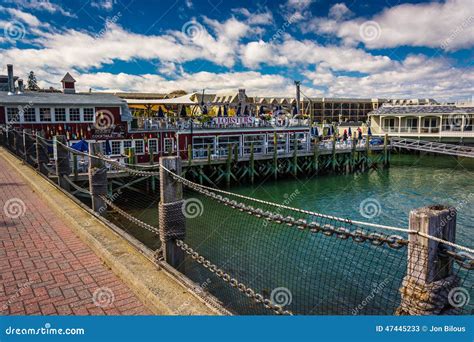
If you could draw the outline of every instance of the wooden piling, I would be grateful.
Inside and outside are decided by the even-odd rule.
[[[431,315],[448,314],[455,309],[449,305],[448,295],[450,290],[458,285],[459,277],[453,273],[452,259],[439,253],[443,250],[453,251],[452,247],[445,245],[441,246],[438,242],[426,237],[427,235],[455,243],[456,217],[456,208],[439,205],[434,205],[417,209],[410,212],[410,230],[415,231],[409,235],[407,271],[400,290],[402,301],[395,314],[402,315]]]
[[[184,213],[186,212],[186,201],[183,201],[183,197],[182,184],[174,179],[164,168],[160,168],[160,192],[159,215],[159,222],[160,238],[162,242],[164,259],[168,264],[182,272],[184,271],[184,265],[185,255],[182,249],[177,246],[177,240],[184,240],[186,229],[186,218]],[[164,157],[160,158],[160,165],[174,173],[181,175],[181,158],[173,156],[174,157]]]
[[[253,185],[254,181],[255,171],[254,154],[254,145],[252,141],[250,148],[251,148],[250,159],[250,174],[251,182]]]

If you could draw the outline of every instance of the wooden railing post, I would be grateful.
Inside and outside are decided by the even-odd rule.
[[[159,222],[160,238],[163,248],[163,255],[166,262],[173,267],[184,272],[184,263],[185,255],[183,250],[177,246],[177,240],[184,240],[186,229],[186,221],[183,197],[182,184],[174,179],[170,173],[163,168],[160,168],[160,192],[159,215]],[[181,158],[174,156],[169,157],[160,157],[160,165],[164,167],[168,170],[176,174],[181,175]]]
[[[456,208],[434,205],[413,210],[410,213],[410,230],[415,231],[409,235],[407,272],[400,289],[401,297],[401,304],[395,313],[399,315],[430,315],[449,314],[454,308],[449,303],[449,293],[459,282],[458,276],[453,273],[452,258],[440,254],[441,248],[449,251],[452,247],[444,245],[440,247],[440,243],[419,234],[431,236],[455,243],[456,217]]]
[[[67,140],[65,136],[56,136],[54,139],[55,158],[56,168],[56,173],[58,177],[58,185],[62,188],[69,192],[70,186],[65,177],[69,176],[71,172],[71,169],[69,156],[69,152],[65,146],[63,146],[67,144]]]
[[[105,202],[100,196],[107,196],[107,169],[103,161],[97,158],[89,157],[89,184],[92,202],[92,209],[97,213],[101,215],[106,215],[107,206]],[[101,143],[89,143],[89,154],[98,156],[101,151]]]

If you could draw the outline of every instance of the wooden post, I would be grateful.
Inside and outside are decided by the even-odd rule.
[[[89,183],[91,195],[92,203],[92,209],[97,213],[101,215],[105,215],[107,209],[107,205],[101,197],[107,195],[107,169],[101,159],[89,157]],[[101,151],[101,143],[89,143],[89,153],[97,156]]]
[[[208,165],[212,164],[211,163],[211,146],[212,145],[208,144],[207,151],[207,157]]]
[[[78,159],[76,154],[73,154],[73,171],[74,181],[77,181],[78,179]]]
[[[23,133],[24,137],[25,157],[25,161],[31,165],[36,158],[34,145],[33,141],[30,136],[31,131],[29,130],[24,130]]]
[[[314,159],[313,164],[314,162],[314,170],[315,174],[317,174],[319,170],[319,140],[317,137],[315,140],[314,153],[313,157]]]
[[[336,167],[336,136],[334,135],[332,139],[333,143],[332,150],[332,171],[335,171]]]
[[[23,150],[23,136],[18,131],[14,130],[15,151],[15,152],[17,156],[22,156]]]
[[[70,175],[71,171],[69,155],[69,151],[62,144],[66,145],[67,141],[65,136],[56,136],[54,140],[54,147],[56,151],[56,161],[55,159],[56,167],[56,173],[58,177],[58,185],[67,191],[71,190],[70,189],[70,185],[65,178],[65,177]]]
[[[453,273],[452,261],[450,257],[440,255],[441,248],[439,243],[420,234],[428,235],[455,243],[456,217],[456,209],[452,207],[447,207],[440,205],[434,205],[410,211],[409,228],[415,232],[409,234],[407,273],[400,288],[401,298],[401,303],[395,314],[400,315],[432,315],[447,314],[456,309],[450,306],[448,298],[449,291],[458,285],[459,277]],[[444,250],[453,250],[451,246],[443,245]]]
[[[234,149],[234,163],[237,164],[239,160],[239,144],[235,144]]]
[[[384,137],[384,167],[388,167],[389,165],[389,157],[388,140],[388,134],[386,133]]]
[[[192,166],[193,153],[192,152],[192,145],[190,144],[188,144],[188,154],[187,152],[188,164],[190,166]]]
[[[155,193],[156,189],[156,178],[155,176],[151,176],[151,187],[152,193]],[[149,161],[150,165],[154,165],[154,154],[152,150],[150,148],[149,151]]]
[[[185,252],[176,244],[177,240],[184,240],[186,229],[185,207],[186,203],[183,198],[182,184],[174,179],[164,168],[160,168],[160,192],[159,215],[159,221],[160,239],[162,242],[164,259],[169,265],[183,272],[184,268]],[[164,157],[160,158],[160,165],[176,174],[181,175],[181,159],[174,156],[172,157]]]
[[[228,143],[227,150],[226,171],[225,177],[227,186],[230,186],[231,175],[231,171],[232,153],[232,146],[229,144]]]
[[[49,161],[48,148],[44,142],[42,140],[40,133],[36,133],[36,140],[35,142],[36,146],[37,168],[39,172],[46,176],[48,176],[49,172],[48,173],[47,165]]]
[[[254,145],[252,141],[250,146],[251,150],[250,157],[250,170],[251,182],[253,185],[254,181],[254,177],[255,171],[254,166],[255,168],[254,159]]]
[[[292,173],[295,178],[297,175],[298,161],[297,150],[298,146],[298,142],[295,134],[294,146],[293,163],[293,171]]]
[[[277,180],[278,176],[278,160],[277,141],[277,134],[278,133],[274,132],[273,140],[274,150],[273,156],[274,174],[274,179]]]
[[[353,136],[351,150],[351,172],[354,172],[355,170],[355,158],[357,143],[357,133],[354,133]]]
[[[370,150],[370,137],[367,133],[365,145],[366,160],[365,161],[365,165],[368,169],[370,166],[370,156],[369,158]]]

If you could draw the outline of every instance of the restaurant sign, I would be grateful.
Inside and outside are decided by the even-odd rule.
[[[253,124],[255,119],[252,117],[214,117],[213,120],[215,124],[221,125],[238,124],[238,125],[243,124]]]

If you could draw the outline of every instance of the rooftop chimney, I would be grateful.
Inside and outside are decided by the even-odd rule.
[[[20,94],[24,92],[24,88],[23,79],[18,79],[18,94]]]
[[[13,66],[12,64],[8,64],[7,66],[8,78],[8,93],[9,95],[13,95],[15,91],[14,81],[13,70]]]

